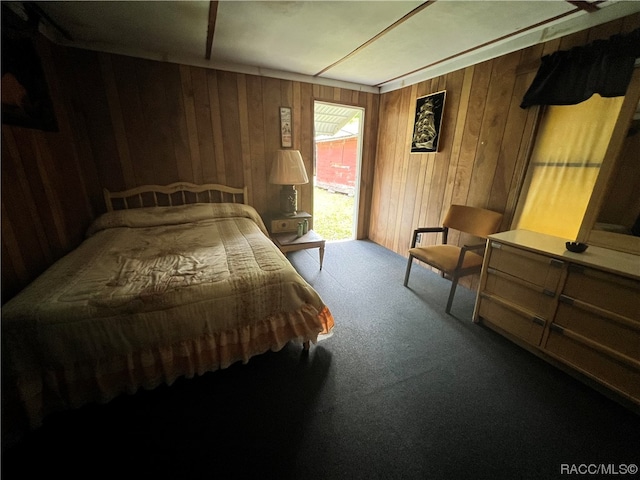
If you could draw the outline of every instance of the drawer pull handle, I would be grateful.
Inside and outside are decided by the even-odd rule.
[[[550,328],[550,330],[552,330],[561,334],[565,333],[564,332],[564,327],[561,326],[554,323],[551,323]]]
[[[502,244],[498,243],[499,242],[492,241],[491,243],[491,247],[496,249],[500,249],[502,248]]]
[[[560,295],[559,300],[560,302],[565,304],[572,305],[574,304],[574,299],[571,297],[564,295]]]
[[[554,259],[550,259],[549,264],[553,267],[560,268],[564,266],[564,262],[560,260]]]
[[[543,292],[543,294],[550,297],[554,297],[556,292],[548,289],[544,289]]]
[[[538,324],[536,325],[544,326],[546,322],[545,321],[545,320],[539,317],[535,316],[532,319],[533,323]]]

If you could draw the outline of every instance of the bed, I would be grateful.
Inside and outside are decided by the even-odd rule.
[[[178,183],[166,186],[147,186],[120,192],[104,192],[108,211],[92,223],[82,244],[51,267],[2,308],[3,398],[8,391],[26,414],[31,429],[38,427],[47,414],[96,402],[105,403],[119,395],[174,382],[179,377],[189,378],[242,362],[262,353],[281,350],[288,342],[298,342],[305,348],[333,331],[333,316],[316,291],[301,277],[269,238],[264,224],[255,209],[247,204],[247,188],[241,189],[212,184],[202,185]]]

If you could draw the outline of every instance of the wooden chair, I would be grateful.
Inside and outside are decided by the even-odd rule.
[[[452,282],[445,313],[449,313],[459,278],[480,272],[483,260],[482,254],[486,244],[486,236],[498,232],[502,221],[503,215],[497,212],[480,208],[460,205],[451,205],[441,227],[424,227],[414,229],[404,282],[404,286],[407,286],[414,258],[441,271],[442,276],[450,278]],[[485,239],[485,242],[475,245],[466,245],[462,247],[447,244],[449,228],[455,230]],[[426,233],[439,233],[442,232],[442,244],[416,247],[418,235]],[[475,252],[480,250],[480,254]]]

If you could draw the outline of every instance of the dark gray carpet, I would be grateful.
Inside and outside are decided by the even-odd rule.
[[[640,417],[484,327],[471,323],[475,294],[459,287],[450,316],[443,313],[450,283],[422,267],[414,267],[408,289],[402,286],[406,259],[366,240],[328,243],[322,272],[318,270],[318,250],[294,252],[288,257],[330,306],[336,321],[335,335],[313,347],[306,358],[296,344],[252,359],[247,365],[240,365],[155,390],[122,397],[104,406],[93,406],[49,417],[44,426],[19,444],[3,451],[3,479],[28,478],[43,473],[50,477],[100,478],[96,471],[112,478],[231,479],[237,478],[284,479],[539,479],[566,478],[561,469],[594,464],[640,464]]]

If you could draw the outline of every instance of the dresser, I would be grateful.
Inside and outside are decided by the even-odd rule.
[[[515,230],[492,235],[488,239],[473,318],[534,353],[580,378],[605,393],[637,410],[640,405],[640,256],[591,246],[583,254],[566,251],[564,239],[525,230]]]

